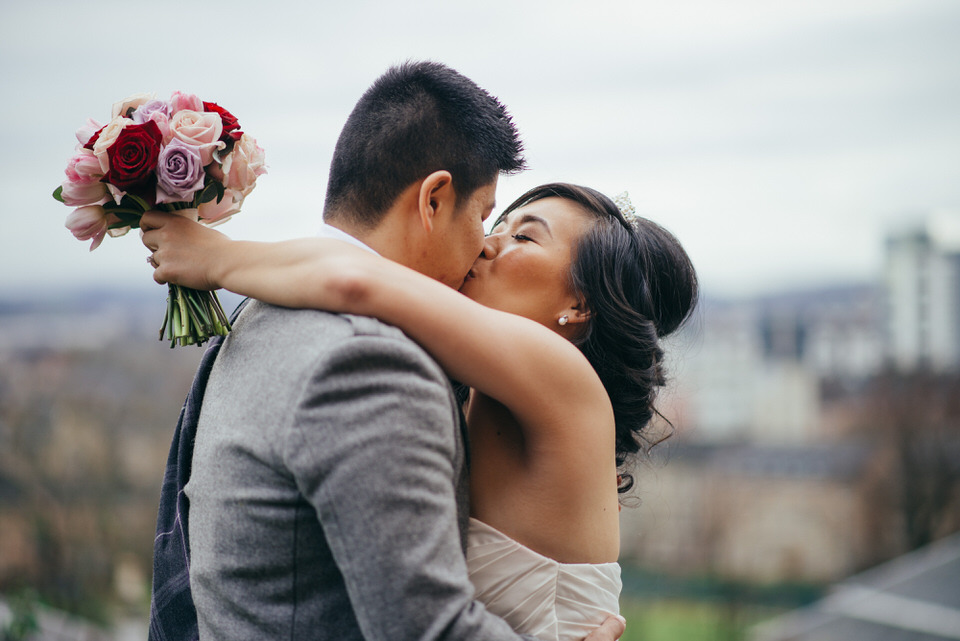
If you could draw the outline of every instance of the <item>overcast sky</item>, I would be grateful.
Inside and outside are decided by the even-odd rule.
[[[613,195],[627,189],[640,213],[674,230],[691,254],[708,293],[739,296],[784,288],[873,279],[881,273],[884,234],[938,209],[960,209],[960,3],[955,0],[655,0],[456,3],[450,1],[301,3],[257,0],[214,3],[20,2],[0,0],[0,208],[4,223],[0,241],[0,291],[90,284],[128,286],[152,282],[136,235],[107,240],[92,254],[62,226],[69,209],[50,198],[75,144],[74,130],[89,117],[106,122],[112,103],[132,93],[186,91],[227,107],[266,151],[269,169],[237,217],[219,229],[237,238],[279,239],[312,234],[317,227],[330,156],[339,130],[360,93],[389,65],[408,59],[433,59],[449,64],[503,100],[513,113],[526,143],[531,171],[502,181],[497,199],[502,206],[533,185],[555,180],[583,183]]]

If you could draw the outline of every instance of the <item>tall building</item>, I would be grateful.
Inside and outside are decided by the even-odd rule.
[[[743,302],[704,300],[698,321],[680,333],[680,344],[667,349],[671,374],[676,376],[676,394],[682,398],[683,416],[677,418],[680,425],[691,427],[687,435],[705,441],[749,441],[782,444],[811,442],[823,437],[821,386],[827,381],[856,386],[879,371],[883,364],[882,289],[872,283],[774,294]]]
[[[903,372],[927,367],[939,372],[960,369],[960,212],[941,212],[931,216],[922,226],[892,234],[887,238],[886,246],[887,336],[887,355],[892,365]]]

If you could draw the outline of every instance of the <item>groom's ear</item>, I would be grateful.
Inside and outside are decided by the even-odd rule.
[[[452,216],[456,202],[456,195],[454,191],[450,172],[445,170],[438,170],[427,176],[421,184],[418,196],[418,203],[421,227],[429,234],[433,231],[434,222],[441,216]]]

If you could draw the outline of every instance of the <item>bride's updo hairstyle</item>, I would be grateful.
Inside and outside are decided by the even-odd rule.
[[[564,183],[553,183],[534,188],[513,202],[501,216],[540,199],[558,197],[574,202],[597,220],[578,240],[572,252],[570,279],[571,287],[590,314],[573,342],[579,347],[597,372],[610,398],[615,415],[617,462],[619,468],[642,447],[646,449],[663,439],[650,439],[645,430],[656,411],[654,403],[658,390],[666,381],[660,339],[674,332],[691,314],[698,299],[698,282],[694,268],[686,252],[672,234],[652,221],[636,216],[626,217],[610,198],[590,188]],[[632,476],[624,472],[619,490],[626,493],[633,485]]]

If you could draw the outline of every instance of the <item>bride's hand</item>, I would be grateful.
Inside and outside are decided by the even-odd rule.
[[[625,631],[626,620],[621,616],[617,615],[608,617],[601,626],[596,629],[583,640],[585,641],[614,641],[620,638]]]
[[[157,211],[148,211],[141,217],[142,243],[152,251],[150,262],[155,268],[153,276],[155,281],[161,284],[170,283],[200,290],[212,290],[220,287],[216,274],[218,263],[218,248],[231,241],[225,235],[179,215]]]

